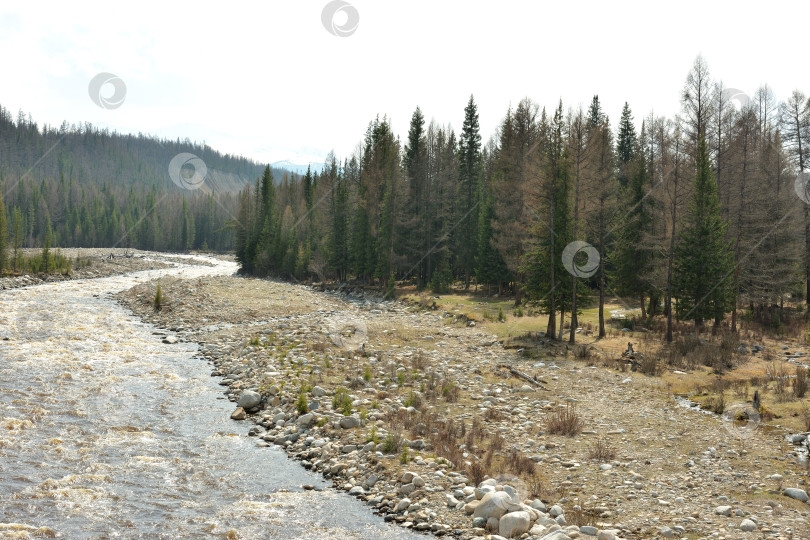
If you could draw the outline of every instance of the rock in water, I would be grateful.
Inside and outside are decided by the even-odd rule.
[[[237,405],[245,409],[250,409],[257,406],[261,403],[261,395],[254,391],[249,390],[245,390],[240,396]]]
[[[178,343],[178,339],[177,337],[172,335],[173,336],[167,336],[161,341],[165,344],[174,344]]]

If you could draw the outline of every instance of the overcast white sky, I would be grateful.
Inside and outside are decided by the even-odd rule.
[[[614,126],[624,101],[628,101],[638,122],[650,111],[670,116],[678,111],[680,90],[697,53],[704,54],[714,78],[749,93],[766,81],[782,100],[796,87],[810,93],[808,2],[606,2],[428,1],[350,0],[360,17],[355,33],[343,38],[330,34],[321,22],[326,0],[203,3],[165,2],[4,2],[0,8],[0,104],[14,112],[22,108],[41,124],[86,121],[123,132],[139,132],[204,141],[215,148],[262,161],[320,161],[332,148],[341,159],[353,150],[376,114],[387,114],[404,140],[412,112],[418,104],[428,118],[460,129],[466,100],[473,93],[478,104],[483,138],[487,141],[510,106],[526,96],[551,109],[562,96],[564,107],[586,105],[597,92]],[[125,81],[127,92],[122,106],[107,111],[92,102],[88,94],[89,81],[99,72],[111,72]],[[336,14],[338,26],[345,22],[346,12]]]

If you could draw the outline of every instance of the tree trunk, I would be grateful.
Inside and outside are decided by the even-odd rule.
[[[575,341],[575,334],[577,325],[576,304],[576,293],[577,281],[576,274],[572,276],[573,289],[572,298],[572,302],[571,323],[569,335],[569,343],[574,345]]]
[[[645,301],[644,303],[645,298],[644,294],[641,294],[639,298],[640,298],[640,302],[641,314],[642,319],[646,319],[647,317],[646,311],[645,308]]]

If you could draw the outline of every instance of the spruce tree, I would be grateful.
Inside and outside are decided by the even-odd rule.
[[[619,122],[617,142],[618,178],[622,187],[627,185],[629,178],[628,170],[636,152],[637,139],[631,111],[627,102],[625,102]]]
[[[623,203],[623,208],[620,213],[621,222],[617,224],[616,242],[609,257],[612,267],[611,280],[617,293],[622,296],[639,299],[642,312],[645,316],[644,298],[650,288],[647,278],[651,269],[652,257],[652,250],[644,244],[644,238],[652,223],[652,198],[648,197],[650,190],[648,169],[644,153],[637,148],[631,163],[625,170],[629,173],[628,182],[620,192]]]
[[[698,150],[693,196],[688,208],[675,252],[673,287],[673,296],[677,299],[676,312],[679,319],[693,320],[698,333],[706,319],[721,320],[724,315],[730,311],[733,298],[733,281],[734,261],[732,249],[725,237],[728,224],[721,216],[717,184],[712,171],[705,138],[701,137]]]
[[[8,233],[5,206],[2,191],[2,184],[0,184],[0,275],[2,275],[5,268],[7,268],[7,255]]]
[[[478,251],[477,244],[479,223],[478,214],[481,210],[477,198],[482,166],[481,141],[478,112],[472,94],[465,109],[465,116],[459,141],[459,168],[457,218],[456,222],[460,222],[457,228],[455,244],[457,267],[464,276],[465,288],[469,288],[470,274],[475,268],[475,257]]]

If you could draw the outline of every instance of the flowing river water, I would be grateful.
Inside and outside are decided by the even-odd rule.
[[[358,500],[332,490],[302,491],[303,483],[325,488],[324,480],[294,463],[278,448],[261,448],[245,435],[246,426],[228,419],[234,405],[227,401],[205,361],[195,357],[195,343],[163,344],[155,328],[139,321],[109,298],[111,294],[159,276],[195,277],[235,272],[235,263],[210,260],[215,266],[180,265],[169,269],[144,271],[102,279],[70,281],[0,292],[0,537],[113,538],[392,538],[425,538],[384,522]]]

